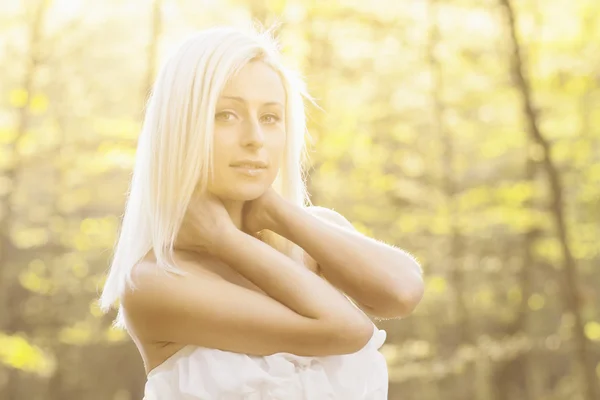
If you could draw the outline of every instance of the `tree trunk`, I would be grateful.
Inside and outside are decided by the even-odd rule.
[[[21,87],[28,94],[24,105],[18,111],[18,116],[15,139],[10,149],[13,164],[9,167],[5,174],[13,189],[6,195],[4,217],[0,222],[0,332],[14,333],[15,329],[15,322],[17,307],[11,307],[11,300],[13,296],[17,272],[17,268],[10,261],[16,259],[17,248],[13,244],[11,238],[11,231],[16,217],[13,208],[13,200],[21,167],[18,155],[17,145],[23,138],[30,124],[29,108],[35,77],[41,63],[39,51],[43,25],[49,2],[45,0],[41,0],[37,5],[33,18],[29,27],[29,49]],[[0,391],[0,398],[11,400],[18,398],[19,378],[19,371],[9,368],[6,384]]]
[[[514,323],[513,335],[522,332],[530,337],[537,334],[531,330],[533,324],[532,317],[528,307],[528,300],[533,292],[533,283],[535,280],[535,270],[536,262],[533,256],[533,246],[539,232],[535,227],[531,227],[524,235],[522,252],[523,256],[519,280],[520,280],[521,296],[517,317]],[[541,398],[543,390],[542,382],[543,376],[543,371],[535,367],[538,350],[534,346],[529,353],[525,353],[518,357],[518,361],[520,372],[524,378],[524,400],[534,400]],[[525,176],[526,180],[530,185],[534,184],[536,169],[536,164],[528,154],[525,167]],[[532,201],[524,205],[531,209],[534,205]]]
[[[534,108],[529,82],[526,77],[524,64],[521,55],[521,48],[517,34],[514,11],[510,0],[499,0],[504,9],[508,24],[512,49],[512,67],[517,89],[521,95],[523,106],[523,111],[527,125],[527,132],[531,139],[542,151],[543,156],[541,165],[545,172],[551,195],[551,211],[555,223],[563,257],[562,270],[563,275],[562,288],[565,309],[574,316],[574,326],[573,331],[576,350],[576,358],[583,373],[582,378],[586,400],[596,400],[600,398],[600,393],[595,372],[592,366],[592,360],[587,357],[590,353],[589,343],[585,335],[580,302],[577,278],[578,277],[577,266],[572,254],[568,241],[568,229],[565,221],[563,199],[563,188],[557,168],[552,158],[551,147],[539,128],[538,116]]]

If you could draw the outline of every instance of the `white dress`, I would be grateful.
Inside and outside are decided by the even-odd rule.
[[[374,333],[367,345],[357,352],[352,354],[321,357],[306,357],[285,353],[278,353],[267,356],[254,356],[194,346],[186,346],[151,371],[147,377],[144,400],[387,400],[388,386],[388,374],[386,360],[379,350],[386,339],[386,331],[374,327]]]

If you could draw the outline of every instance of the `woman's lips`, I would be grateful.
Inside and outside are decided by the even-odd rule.
[[[239,165],[241,166],[234,166],[230,167],[232,168],[237,172],[243,175],[251,177],[255,177],[260,175],[264,170],[265,172],[265,168],[260,167],[256,167],[244,165]]]

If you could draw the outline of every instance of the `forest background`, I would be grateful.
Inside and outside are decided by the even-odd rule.
[[[102,315],[96,305],[119,226],[147,96],[165,53],[190,32],[219,24],[282,23],[276,31],[288,63],[305,75],[309,90],[323,110],[309,107],[309,126],[312,137],[309,187],[314,204],[332,208],[347,217],[360,231],[413,253],[423,265],[427,293],[416,311],[406,319],[376,322],[389,336],[382,350],[389,366],[390,400],[599,400],[600,393],[600,3],[596,0],[276,0],[254,1],[230,0],[0,0],[0,400],[135,400],[143,398],[144,373],[139,355],[126,334],[110,327],[114,314]]]

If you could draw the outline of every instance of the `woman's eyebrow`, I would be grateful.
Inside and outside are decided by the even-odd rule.
[[[247,103],[246,100],[240,97],[234,96],[222,96],[221,99],[225,99],[232,100],[246,104]],[[273,101],[269,101],[262,104],[265,105],[277,105],[283,107],[283,105],[281,102]]]

